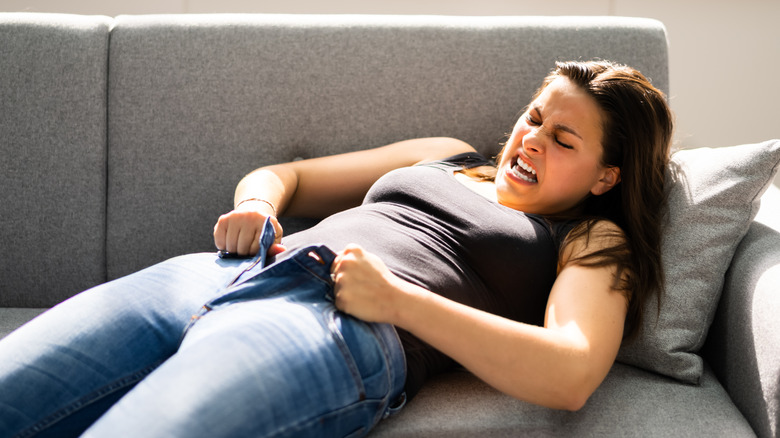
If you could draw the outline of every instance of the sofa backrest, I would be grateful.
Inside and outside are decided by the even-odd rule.
[[[243,175],[262,165],[377,146],[404,139],[425,136],[453,136],[467,141],[492,155],[556,60],[603,58],[626,63],[642,70],[662,89],[668,90],[667,38],[661,23],[646,19],[600,18],[252,15],[118,16],[111,37],[109,96],[108,275],[112,278],[180,253],[213,250],[211,231],[218,216],[231,209],[234,186]]]
[[[105,255],[105,192],[107,60],[110,18],[47,14],[0,14],[0,306],[36,307],[50,305],[106,278]]]
[[[244,174],[262,165],[377,146],[404,139],[425,136],[451,136],[466,140],[488,155],[495,154],[514,122],[556,60],[603,58],[625,63],[641,69],[661,90],[668,91],[667,39],[662,23],[646,19],[607,17],[490,17],[294,15],[181,15],[90,17],[0,14],[0,80],[2,152],[14,158],[0,164],[3,200],[0,306],[49,306],[91,284],[124,275],[183,252],[213,251],[211,231],[217,216],[231,209],[234,186]],[[286,232],[294,231],[297,225],[286,221]]]

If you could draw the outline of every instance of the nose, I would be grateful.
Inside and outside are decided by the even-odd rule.
[[[545,150],[545,135],[542,131],[542,127],[535,127],[523,137],[522,142],[522,147],[526,154],[530,155],[539,154],[543,154]]]

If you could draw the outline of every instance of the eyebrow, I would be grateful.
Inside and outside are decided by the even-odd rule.
[[[554,124],[554,129],[566,132],[575,136],[581,140],[583,140],[583,138],[572,128],[568,126],[560,124]],[[540,111],[538,106],[534,106],[531,111],[536,111],[537,115],[541,117],[541,111]]]

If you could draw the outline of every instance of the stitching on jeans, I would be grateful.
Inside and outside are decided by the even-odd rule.
[[[321,282],[329,286],[331,285],[330,279],[328,278],[327,280],[321,276],[316,272],[298,260],[294,258],[290,260],[292,260],[302,268],[309,272],[316,279]]]
[[[366,400],[366,393],[365,386],[354,356],[350,350],[342,333],[337,326],[335,318],[337,312],[335,308],[330,308],[325,314],[326,321],[330,334],[334,340],[344,359],[346,365],[357,389],[359,401]]]

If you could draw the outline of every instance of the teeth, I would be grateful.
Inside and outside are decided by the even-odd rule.
[[[525,161],[519,160],[518,161],[518,166],[522,167],[521,168],[534,175],[536,175],[536,171],[529,165],[524,162]]]
[[[516,165],[509,169],[512,174],[516,177],[525,181],[532,183],[539,182],[535,176],[537,172],[529,165],[522,161],[523,160],[518,159]],[[518,167],[524,170],[527,174],[520,171]]]
[[[511,173],[518,178],[531,183],[536,183],[537,179],[536,178],[532,178],[521,172],[515,167],[509,168]]]

